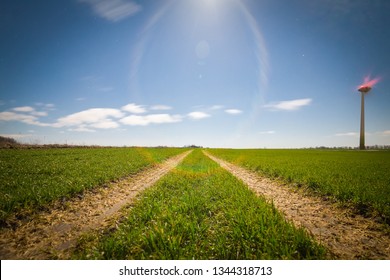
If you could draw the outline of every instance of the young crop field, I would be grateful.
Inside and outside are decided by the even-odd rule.
[[[313,241],[303,229],[297,229],[281,215],[273,205],[266,203],[264,199],[255,195],[248,187],[230,173],[221,168],[218,164],[208,158],[199,150],[194,150],[184,161],[154,185],[142,193],[117,229],[108,231],[103,235],[86,234],[81,240],[74,258],[80,259],[319,259],[326,258],[326,252],[324,248]]]
[[[1,213],[0,254],[4,259],[24,258],[29,259],[182,259],[322,259],[330,258],[363,259],[388,259],[390,239],[384,222],[390,221],[390,151],[306,150],[255,150],[209,149],[151,148],[42,148],[0,149],[0,209]],[[304,190],[304,192],[288,187],[285,183]]]
[[[0,149],[0,221],[4,221],[10,214],[22,209],[34,209],[45,205],[54,200],[71,196],[81,192],[86,189],[101,185],[120,178],[134,174],[163,160],[185,150],[178,148],[61,148],[57,149]]]
[[[341,202],[351,205],[362,214],[372,214],[381,216],[388,224],[390,220],[390,151],[384,151],[316,150],[245,150],[223,149],[212,149],[208,151],[216,156],[265,176],[282,179],[299,187],[304,187],[321,195],[331,197]]]

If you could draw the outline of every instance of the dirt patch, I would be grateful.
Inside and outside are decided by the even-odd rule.
[[[277,209],[283,213],[287,219],[293,222],[296,226],[306,228],[309,233],[318,241],[329,249],[333,257],[337,259],[390,259],[390,236],[383,229],[383,225],[372,220],[362,216],[356,215],[347,209],[342,208],[329,201],[300,192],[295,188],[284,185],[237,166],[215,157],[205,152],[205,154],[235,176],[243,181],[250,188],[259,195],[264,196],[268,201],[273,203]]]
[[[132,203],[138,194],[146,188],[151,186],[172,169],[190,153],[190,150],[177,156],[171,158],[161,164],[133,176],[105,186],[86,193],[69,201],[62,203],[60,207],[54,207],[46,212],[39,213],[32,217],[21,222],[14,228],[5,228],[0,231],[0,259],[67,259],[75,245],[78,237],[83,233],[100,228],[104,228],[113,223],[120,218],[120,209]]]

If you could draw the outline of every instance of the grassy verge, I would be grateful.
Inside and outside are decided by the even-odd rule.
[[[204,156],[199,150],[194,150],[177,168],[162,179],[153,187],[145,191],[118,229],[103,236],[94,238],[90,236],[81,240],[78,251],[73,257],[79,259],[320,259],[325,257],[325,252],[323,248],[311,240],[303,230],[297,229],[285,220],[272,205],[267,204],[263,199],[258,197],[232,175]]]
[[[45,205],[51,201],[65,197],[69,197],[86,189],[136,173],[145,168],[183,151],[183,149],[133,148],[70,148],[68,149],[0,149],[0,221],[5,221],[9,215],[21,209],[33,209]]]
[[[252,150],[214,149],[209,151],[216,156],[269,177],[280,178],[289,183],[293,183],[299,187],[305,187],[321,195],[329,196],[354,207],[362,214],[372,214],[382,216],[385,222],[390,223],[390,151],[353,151],[343,150],[335,151],[313,150]]]

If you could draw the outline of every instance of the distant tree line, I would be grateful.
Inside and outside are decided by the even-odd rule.
[[[353,150],[357,150],[360,148],[358,147],[352,147],[348,146],[336,147],[337,146],[333,147],[320,146],[316,147],[312,147],[308,149],[338,149]],[[366,149],[369,150],[388,150],[390,149],[390,145],[373,145],[371,146],[366,146]]]
[[[79,145],[57,144],[46,144],[42,145],[36,144],[22,144],[13,138],[9,137],[0,136],[0,148],[70,148],[75,147],[94,148],[98,148],[103,147],[98,145]],[[352,147],[348,146],[336,147],[316,146],[318,147],[303,148],[306,149],[336,149],[341,150],[339,149],[350,150],[356,150],[360,148],[356,147]],[[390,145],[372,145],[370,146],[366,146],[366,150],[390,150]],[[194,149],[199,148],[203,148],[203,146],[193,145],[187,145],[183,148],[189,148]],[[159,148],[165,148],[168,146],[156,146]]]
[[[186,145],[188,146],[184,146],[184,148],[204,148],[202,146],[192,145]]]

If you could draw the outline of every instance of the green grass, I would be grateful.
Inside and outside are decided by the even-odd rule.
[[[158,148],[60,148],[58,149],[0,149],[0,221],[4,221],[12,213],[21,209],[33,209],[45,205],[54,200],[64,197],[69,197],[86,189],[98,186],[113,180],[136,173],[145,168],[183,151],[184,149]]]
[[[222,149],[213,149],[208,151],[216,156],[269,177],[278,178],[290,183],[307,188],[321,195],[329,196],[339,201],[353,206],[363,214],[373,214],[382,216],[386,222],[390,223],[390,151],[311,150],[244,150]]]
[[[325,257],[325,252],[322,247],[312,241],[302,229],[297,229],[285,220],[272,205],[267,204],[263,199],[258,197],[231,174],[221,168],[214,162],[204,156],[200,150],[195,150],[174,170],[164,177],[154,186],[144,192],[119,228],[113,232],[100,236],[97,240],[90,236],[83,239],[79,244],[79,249],[73,258],[80,259],[320,259]]]

